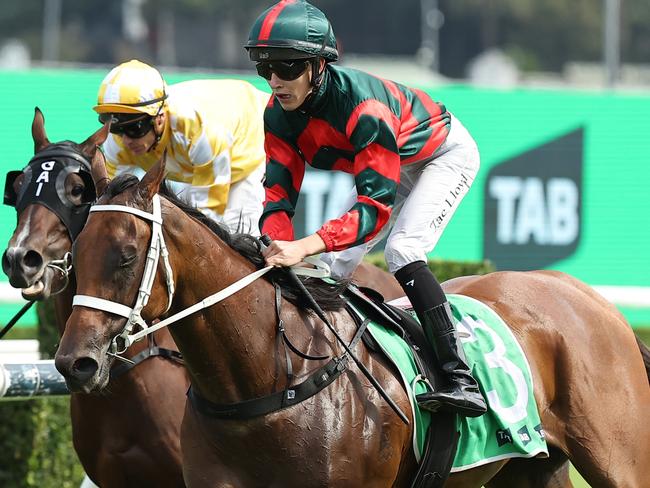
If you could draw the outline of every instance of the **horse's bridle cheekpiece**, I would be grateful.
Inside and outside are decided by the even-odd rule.
[[[157,193],[152,200],[153,208],[151,213],[123,205],[93,205],[89,212],[119,212],[131,214],[151,223],[152,233],[144,271],[135,305],[131,307],[120,303],[88,295],[74,295],[73,306],[82,306],[115,314],[127,319],[122,332],[113,338],[108,354],[121,360],[125,360],[120,355],[132,344],[152,333],[202,309],[207,308],[233,295],[273,269],[273,266],[267,266],[244,277],[216,293],[187,308],[168,317],[152,326],[146,323],[141,314],[150,297],[160,258],[163,260],[168,296],[167,308],[163,314],[170,310],[175,290],[173,273],[169,260],[169,256],[162,229],[163,222],[160,197]],[[303,270],[305,275],[322,277],[329,276],[329,267],[313,270]],[[135,328],[141,329],[134,333]]]
[[[175,289],[172,269],[169,261],[169,257],[162,230],[162,216],[160,198],[156,193],[153,198],[153,213],[122,205],[93,205],[89,212],[118,212],[129,213],[150,222],[152,226],[151,239],[141,283],[134,308],[112,301],[86,295],[75,295],[73,299],[73,306],[83,306],[109,312],[128,319],[122,332],[112,340],[109,354],[122,359],[119,355],[123,353],[132,343],[153,331],[143,319],[141,313],[149,300],[157,271],[159,259],[162,255],[164,266],[168,295],[168,301],[165,313],[170,309]],[[136,327],[141,329],[142,335],[131,334]],[[122,340],[122,344],[118,344],[118,340]]]
[[[63,143],[53,145],[35,155],[23,171],[11,171],[7,173],[4,192],[4,204],[15,207],[19,215],[29,204],[39,204],[45,206],[59,217],[67,229],[73,241],[86,223],[89,210],[96,197],[94,185],[91,174],[91,164],[86,158]],[[77,173],[86,185],[81,204],[75,205],[66,198],[65,191],[65,183],[67,176],[72,173]],[[13,185],[20,175],[24,175],[24,180],[20,189],[16,192]]]

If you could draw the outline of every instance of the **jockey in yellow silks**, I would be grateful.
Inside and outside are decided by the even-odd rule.
[[[257,89],[247,82],[236,80],[194,80],[167,86],[158,70],[135,59],[113,68],[100,84],[97,104],[94,108],[103,123],[111,121],[110,134],[103,147],[110,178],[124,172],[141,174],[152,166],[166,153],[166,176],[179,195],[211,218],[223,223],[232,231],[257,233],[264,195],[263,181],[265,165],[263,114],[269,95]]]

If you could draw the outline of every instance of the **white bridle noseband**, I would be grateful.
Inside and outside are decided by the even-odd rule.
[[[164,314],[170,309],[174,293],[173,273],[169,261],[169,255],[162,231],[162,218],[160,198],[157,193],[153,198],[153,214],[123,205],[93,205],[89,212],[111,211],[129,213],[152,223],[152,235],[142,280],[135,305],[131,307],[109,300],[86,295],[74,295],[73,306],[81,306],[100,310],[127,318],[127,322],[122,332],[112,339],[109,354],[123,360],[118,354],[122,354],[130,345],[150,334],[204,308],[208,307],[234,294],[271,270],[273,266],[268,266],[243,277],[239,280],[216,293],[152,326],[148,325],[141,316],[142,311],[148,302],[152,289],[160,257],[162,255],[168,292],[168,304]],[[324,278],[329,276],[329,267],[321,261],[310,257],[304,260],[316,265],[316,269],[295,267],[296,274]],[[124,347],[118,348],[117,339],[122,339]],[[140,328],[138,332],[131,334],[136,326]]]
[[[128,319],[123,331],[111,342],[111,352],[115,354],[124,352],[134,341],[131,333],[137,325],[142,331],[147,329],[148,325],[141,316],[141,312],[148,303],[157,271],[159,259],[162,255],[168,294],[168,302],[164,313],[168,311],[171,306],[175,290],[173,274],[169,261],[169,254],[164,239],[162,229],[162,216],[160,198],[157,194],[153,197],[153,214],[138,209],[122,205],[95,205],[90,208],[90,212],[104,212],[111,211],[129,213],[152,223],[152,234],[142,279],[135,304],[132,308],[109,300],[86,295],[76,295],[73,299],[73,306],[83,306],[100,310],[119,315]],[[121,337],[124,341],[124,349],[118,350],[117,341]]]

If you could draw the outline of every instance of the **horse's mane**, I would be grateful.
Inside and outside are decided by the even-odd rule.
[[[161,185],[159,193],[189,216],[205,225],[225,243],[252,263],[259,269],[265,266],[265,262],[261,252],[261,243],[258,238],[245,233],[232,233],[224,226],[208,217],[199,210],[178,197],[165,179]],[[344,304],[341,294],[347,285],[347,280],[331,284],[319,279],[307,278],[301,278],[307,288],[322,309],[331,311],[340,310]],[[309,303],[304,296],[292,282],[285,271],[279,269],[266,273],[265,278],[278,283],[281,287],[283,296],[290,301],[300,307],[307,309],[311,308]],[[129,174],[122,174],[113,179],[105,191],[104,196],[110,199],[138,183],[138,178]],[[145,201],[133,201],[141,207],[145,205]],[[139,194],[134,197],[139,200]]]

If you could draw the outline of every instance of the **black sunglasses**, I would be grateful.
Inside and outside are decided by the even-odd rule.
[[[99,116],[99,120],[103,125],[110,120],[111,122],[110,131],[111,133],[119,136],[124,135],[132,139],[137,139],[142,137],[152,130],[153,124],[153,116],[137,114],[136,116],[130,114],[126,116],[121,117],[117,114],[102,114]]]
[[[309,61],[302,59],[304,60],[288,61],[280,61],[260,62],[256,63],[257,74],[267,80],[270,80],[273,73],[279,78],[286,81],[293,81],[302,75],[308,67]]]

